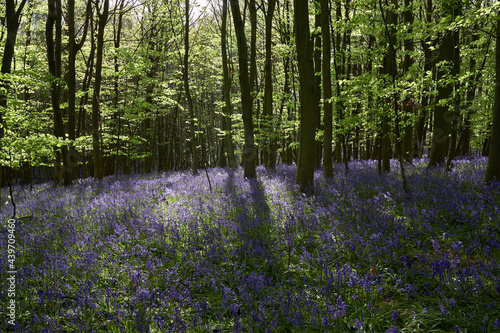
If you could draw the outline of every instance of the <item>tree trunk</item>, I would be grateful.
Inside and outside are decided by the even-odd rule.
[[[271,169],[275,169],[276,159],[276,139],[273,128],[274,117],[273,116],[273,93],[272,70],[272,24],[276,1],[274,0],[268,0],[268,5],[267,12],[265,16],[266,25],[265,48],[266,52],[265,59],[265,80],[264,103],[263,111],[264,133],[263,133],[265,145],[264,146],[264,156],[265,166]]]
[[[2,59],[1,74],[9,74],[11,71],[11,67],[17,35],[21,15],[23,8],[27,1],[28,0],[23,0],[16,11],[14,0],[7,0],[5,1],[7,32],[7,37],[5,43],[3,55]],[[0,141],[5,135],[4,128],[3,113],[7,106],[7,94],[9,87],[8,81],[0,80]],[[0,162],[0,189],[3,184],[3,167]],[[1,208],[1,192],[0,194],[0,212]]]
[[[332,101],[331,72],[331,53],[330,28],[329,24],[330,20],[329,15],[330,13],[328,0],[320,0],[321,10],[321,33],[323,37],[323,50],[322,69],[323,89],[324,127],[323,156],[323,174],[324,178],[333,178],[332,147],[333,116]]]
[[[342,124],[337,126],[337,130],[341,131],[343,130],[344,112],[345,106],[341,94],[341,87],[340,80],[344,79],[345,71],[345,56],[344,51],[342,48],[342,40],[340,32],[335,33],[335,41],[331,41],[334,46],[334,60],[337,102],[335,106],[337,111],[338,124]],[[345,169],[348,170],[348,163],[346,141],[346,135],[340,132],[337,136],[335,151],[335,161],[339,163],[344,162]],[[336,0],[336,17],[338,21],[342,20],[342,15],[341,0]],[[344,34],[344,45],[346,38],[346,34]],[[348,22],[348,16],[344,22]],[[332,32],[332,39],[334,35]]]
[[[121,38],[121,33],[123,22],[123,12],[125,1],[121,0],[115,5],[114,22],[116,21],[116,16],[118,13],[118,21],[116,26],[115,22],[113,26],[114,30],[114,49],[115,53],[113,58],[114,66],[114,88],[113,105],[115,109],[115,113],[117,124],[117,136],[115,144],[114,165],[114,173],[116,177],[118,174],[118,166],[120,155],[120,138],[122,126],[121,118],[122,112],[118,107],[119,103],[119,75],[118,52],[120,48]]]
[[[226,147],[228,164],[229,168],[234,169],[237,167],[236,158],[234,152],[232,133],[232,118],[231,120],[232,109],[230,92],[232,78],[230,77],[229,70],[227,50],[227,3],[228,0],[223,0],[222,18],[221,27],[221,46],[223,69],[223,93],[225,105],[223,108],[223,122],[225,134],[225,145]]]
[[[316,99],[315,104],[319,105],[321,96],[321,87],[322,75],[316,75],[316,73],[321,73],[322,69],[322,61],[321,57],[322,49],[321,21],[321,14],[318,10],[320,8],[316,8],[317,11],[315,17],[315,25],[313,38],[314,42],[313,53],[314,68],[315,86],[314,90],[318,93],[314,94]],[[314,149],[315,153],[314,160],[314,167],[318,169],[321,165],[322,153],[322,141],[316,139],[316,134],[315,139]],[[321,108],[318,106],[315,110],[314,118],[315,130],[315,135],[321,128]],[[314,5],[319,7],[321,5],[318,3],[316,1]]]
[[[403,156],[403,152],[401,142],[401,137],[399,119],[399,107],[398,109],[399,100],[397,90],[397,63],[396,61],[397,57],[395,43],[397,38],[396,34],[397,20],[396,9],[397,11],[397,0],[392,0],[392,6],[387,11],[386,30],[389,43],[388,57],[388,71],[391,77],[393,93],[392,94],[392,102],[394,110],[396,139],[396,145],[402,180],[403,188],[407,193],[409,192],[406,180]],[[384,171],[388,171],[385,166],[387,155],[384,158]]]
[[[450,115],[448,100],[453,92],[453,85],[449,77],[453,72],[454,50],[454,35],[452,29],[445,31],[439,50],[438,62],[440,65],[437,75],[438,88],[437,103],[435,107],[434,116],[432,144],[428,167],[433,167],[444,163],[447,155],[450,144],[449,133],[450,135],[452,118]],[[453,15],[452,11],[447,15]]]
[[[256,178],[256,174],[255,163],[256,157],[254,141],[253,110],[251,94],[251,89],[248,71],[248,54],[245,34],[243,22],[242,22],[238,0],[230,0],[238,48],[239,62],[241,94],[243,124],[244,128],[244,178]]]
[[[75,20],[75,0],[68,0],[67,4],[68,8],[68,13],[67,18],[69,41],[68,48],[68,79],[67,83],[68,89],[68,122],[67,126],[68,130],[68,136],[69,140],[76,140],[76,55],[82,47],[86,39],[91,10],[91,1],[88,1],[84,27],[81,41],[79,43],[76,41]],[[73,145],[70,144],[66,163],[68,168],[65,171],[65,184],[69,185],[72,181],[78,177],[78,157]]]
[[[250,70],[249,74],[250,86],[250,92],[252,107],[258,93],[258,77],[256,60],[257,56],[257,19],[257,10],[255,0],[244,1],[248,5],[250,16],[250,24],[251,28],[250,41]],[[257,128],[259,127],[260,107],[259,103],[261,99],[257,99],[257,107],[253,113],[255,113],[255,119],[257,123]],[[258,165],[259,163],[259,153],[257,147],[255,149],[255,164]],[[245,158],[243,156],[243,164]],[[245,26],[244,21],[242,26]],[[245,13],[242,15],[245,16]]]
[[[446,171],[451,171],[451,163],[455,157],[455,154],[457,143],[458,119],[459,120],[461,111],[460,106],[461,102],[460,81],[459,77],[460,75],[460,64],[461,60],[460,55],[460,48],[459,44],[460,40],[460,30],[458,29],[453,31],[453,41],[454,45],[453,50],[453,79],[455,80],[454,87],[455,92],[453,96],[453,102],[451,136],[450,143],[447,156],[446,165]],[[456,7],[453,12],[453,16],[457,17],[461,15],[461,7]]]
[[[492,181],[500,181],[500,10],[497,11],[496,34],[496,69],[495,92],[495,97],[493,113],[493,120],[488,161],[485,176],[485,181],[488,183]]]
[[[185,0],[185,25],[184,48],[184,60],[183,64],[184,70],[183,76],[185,92],[188,105],[188,109],[190,121],[190,141],[192,157],[192,170],[193,174],[197,174],[199,166],[199,159],[197,150],[196,137],[196,128],[192,97],[190,92],[189,83],[189,0]]]
[[[100,103],[99,99],[102,77],[103,46],[104,44],[104,30],[107,22],[109,11],[109,0],[104,0],[102,15],[99,9],[97,9],[98,19],[99,17],[97,40],[95,73],[94,90],[92,104],[92,135],[94,163],[94,179],[103,179],[103,172],[100,137]]]
[[[414,111],[414,98],[411,96],[407,96],[403,101],[403,114],[405,125],[402,146],[404,159],[408,162],[412,161],[414,155],[412,151],[413,147],[413,124],[411,119],[411,115]],[[405,39],[405,50],[406,52],[404,58],[404,72],[408,73],[414,62],[412,53],[414,52],[414,46],[413,39]],[[409,26],[408,34],[412,34],[412,27],[414,19],[412,10],[413,6],[413,0],[404,0],[405,9],[403,15],[404,23]]]
[[[297,169],[296,182],[300,187],[300,190],[307,195],[312,195],[314,190],[314,165],[315,127],[314,116],[319,105],[316,104],[318,92],[315,89],[315,81],[313,55],[313,44],[310,37],[309,22],[309,15],[308,2],[301,0],[294,0],[294,15],[297,57],[298,63],[300,90],[300,115],[299,156]]]
[[[59,138],[64,139],[65,137],[63,120],[60,105],[60,90],[59,81],[61,74],[61,30],[62,10],[60,0],[48,0],[48,14],[45,31],[47,47],[47,55],[50,75],[52,75],[51,92],[51,102],[53,110],[54,120],[54,135]],[[56,149],[55,178],[54,178],[56,182],[60,182],[62,177],[61,172],[66,169],[67,157],[68,148],[62,145],[61,150]],[[56,28],[56,35],[54,41],[54,24]],[[62,169],[60,163],[61,157],[63,162]],[[67,177],[65,177],[65,185],[70,185],[66,183]]]

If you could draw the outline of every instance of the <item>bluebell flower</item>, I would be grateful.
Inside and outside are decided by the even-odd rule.
[[[449,314],[446,309],[443,305],[439,305],[439,309],[440,309],[443,316],[448,316]]]

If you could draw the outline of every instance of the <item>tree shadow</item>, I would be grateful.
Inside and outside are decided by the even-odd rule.
[[[235,254],[239,261],[245,261],[245,265],[250,266],[259,266],[268,265],[276,260],[273,255],[272,246],[273,242],[271,237],[272,219],[271,209],[267,202],[263,182],[257,178],[245,179],[244,182],[248,182],[249,187],[248,192],[244,183],[240,188],[234,170],[228,169],[228,176],[225,186],[225,190],[234,202],[234,213],[231,223],[236,232],[235,236],[237,245],[235,248]]]

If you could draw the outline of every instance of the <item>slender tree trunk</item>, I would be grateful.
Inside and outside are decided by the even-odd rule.
[[[397,17],[395,12],[396,8],[390,8],[387,0],[385,2],[386,9],[382,8],[382,1],[380,1],[380,9],[383,16],[385,11],[384,24],[385,22],[386,35],[389,45],[387,52],[384,57],[383,70],[383,74],[390,75],[393,85],[395,80],[396,63],[395,61],[396,57],[394,45],[393,44],[395,36],[395,31],[397,23]],[[391,131],[389,110],[386,110],[382,116],[382,133],[381,142],[382,164],[382,172],[390,172],[390,161],[392,153],[391,141]],[[397,96],[395,92],[393,94],[393,98],[389,98],[387,102],[390,106],[391,103],[395,109],[397,106]],[[399,136],[396,140],[400,140]]]
[[[302,192],[308,195],[312,195],[314,190],[314,165],[315,125],[314,116],[319,105],[316,104],[318,91],[316,91],[313,55],[313,44],[310,37],[309,22],[309,15],[308,2],[301,0],[294,0],[294,15],[297,58],[298,62],[300,89],[300,115],[299,156],[297,169],[296,182],[299,185]]]
[[[485,174],[485,181],[488,183],[494,181],[500,181],[500,10],[497,11],[496,34],[496,69],[495,92],[495,97],[493,113],[493,120],[489,154],[487,166]]]
[[[480,67],[476,69],[477,61],[471,56],[469,68],[469,73],[477,72],[477,74],[468,81],[466,92],[466,101],[464,109],[466,110],[463,121],[457,146],[455,155],[464,155],[469,154],[470,146],[470,139],[472,134],[471,121],[471,116],[473,112],[472,104],[475,98],[477,85],[482,75],[482,70],[486,63],[489,54],[486,52]],[[479,34],[473,34],[471,44],[474,44],[479,38]],[[491,38],[489,38],[487,45],[485,49],[489,49]]]
[[[231,86],[231,80],[229,72],[227,49],[227,11],[228,13],[227,4],[227,0],[223,0],[222,18],[221,27],[221,47],[223,67],[223,93],[225,105],[223,108],[223,120],[225,135],[225,143],[226,147],[228,164],[229,168],[234,169],[237,167],[236,158],[234,152],[232,133],[232,127],[231,125],[232,121],[231,117],[232,109],[230,92]]]
[[[345,33],[343,38],[341,38],[340,32],[335,33],[331,32],[332,38],[335,36],[335,40],[331,42],[334,46],[334,58],[336,89],[337,101],[335,106],[338,120],[337,130],[341,131],[343,130],[344,112],[345,107],[344,102],[342,99],[341,92],[342,88],[340,83],[343,78],[344,80],[345,72],[344,62],[345,56],[344,50],[342,50],[342,39],[345,41]],[[345,169],[348,170],[348,162],[346,142],[346,135],[340,132],[337,136],[335,151],[335,161],[339,163],[343,160],[344,162]],[[337,21],[342,21],[342,15],[341,0],[336,0],[336,15]],[[347,16],[345,22],[349,21]]]
[[[52,75],[51,92],[51,100],[54,118],[54,135],[59,138],[64,139],[65,137],[63,120],[60,105],[60,90],[59,81],[61,74],[61,32],[62,10],[60,0],[48,0],[48,14],[45,31],[47,47],[47,55],[50,75]],[[62,146],[60,150],[56,149],[55,177],[55,181],[59,183],[62,179],[62,175],[61,172],[66,169],[67,157],[67,146]],[[54,41],[54,26],[55,24],[56,35]],[[62,169],[60,163],[62,157],[63,164]]]
[[[430,110],[430,105],[431,95],[429,91],[424,91],[422,97],[421,104],[417,112],[414,148],[415,153],[418,158],[422,158],[424,151],[427,127],[426,127],[428,111]],[[433,46],[432,39],[429,37],[421,42],[421,46],[424,56],[423,64],[424,62],[424,73],[434,73],[435,70],[434,65],[434,58],[431,50]],[[425,21],[428,25],[432,23],[433,11],[433,0],[425,0]]]
[[[252,105],[251,90],[250,82],[248,72],[248,54],[243,22],[242,22],[238,0],[230,0],[238,48],[239,59],[240,81],[241,90],[242,112],[244,131],[244,138],[245,142],[244,149],[244,178],[256,178],[256,173],[255,164],[256,156],[254,140],[254,133]]]
[[[445,31],[439,50],[438,62],[440,65],[437,75],[438,88],[437,103],[435,107],[434,116],[432,144],[428,166],[431,167],[444,164],[450,144],[450,139],[449,137],[451,129],[452,115],[449,109],[450,107],[448,102],[444,103],[451,96],[453,89],[453,84],[450,79],[450,74],[453,74],[454,68],[453,64],[454,58],[454,50],[455,44],[453,31],[451,29]],[[453,16],[453,11],[447,12],[447,16]]]
[[[275,8],[276,0],[268,0],[268,6],[265,19],[266,21],[266,28],[265,47],[266,51],[265,62],[265,83],[263,115],[264,129],[264,133],[263,133],[265,145],[264,146],[264,159],[266,167],[273,169],[275,168],[276,160],[276,140],[273,128],[274,117],[273,116],[273,93],[272,70],[272,25]]]
[[[244,2],[248,5],[250,16],[250,31],[251,29],[250,38],[250,70],[249,74],[250,86],[250,92],[252,107],[252,113],[254,114],[257,128],[259,128],[260,107],[259,103],[261,99],[257,99],[257,106],[255,110],[253,104],[256,99],[258,92],[258,80],[256,58],[257,60],[257,11],[256,4],[255,0],[249,0]],[[255,164],[258,165],[259,163],[259,152],[257,147],[255,147]],[[245,158],[243,155],[243,164]],[[245,26],[244,21],[242,26]]]
[[[413,124],[411,119],[411,115],[414,111],[414,98],[411,96],[407,96],[403,101],[403,115],[406,125],[404,129],[403,144],[403,157],[407,162],[411,162],[413,158],[413,151],[412,153],[413,145]],[[404,58],[404,72],[408,73],[414,62],[412,53],[414,52],[414,46],[413,39],[410,38],[405,40],[405,50],[406,52]],[[409,26],[408,34],[412,34],[412,27],[414,19],[412,10],[413,6],[413,0],[404,0],[405,9],[403,15],[404,23]]]
[[[104,44],[104,30],[107,22],[109,11],[109,0],[104,0],[102,14],[98,8],[97,11],[98,17],[99,19],[97,41],[97,47],[96,49],[97,53],[96,57],[94,89],[92,104],[92,139],[93,145],[94,167],[94,179],[103,179],[103,172],[100,137],[100,103],[99,99],[102,77],[103,46]]]
[[[119,102],[120,94],[119,87],[119,72],[118,53],[120,48],[121,38],[121,34],[123,18],[123,11],[125,2],[124,0],[120,0],[119,4],[117,3],[115,7],[114,20],[116,20],[116,15],[118,14],[118,23],[113,25],[114,29],[114,49],[115,53],[113,58],[114,66],[114,88],[113,105],[115,109],[115,112],[117,124],[117,136],[115,144],[114,165],[114,172],[116,177],[118,174],[118,168],[120,153],[120,141],[121,129],[122,125],[121,118],[122,111],[118,108]],[[117,8],[119,8],[117,12],[116,11]]]
[[[333,119],[331,75],[331,53],[330,28],[329,24],[330,20],[329,13],[330,15],[329,0],[321,0],[321,33],[323,37],[323,50],[322,68],[323,90],[324,126],[323,157],[323,174],[324,178],[333,178],[332,148],[332,143]]]
[[[79,43],[76,41],[75,20],[75,0],[68,0],[67,4],[68,8],[68,13],[67,18],[69,41],[68,48],[68,80],[67,84],[68,88],[68,136],[69,140],[76,140],[76,55],[82,47],[87,36],[87,32],[90,18],[91,8],[91,0],[88,1],[83,33],[81,41]],[[73,145],[68,146],[67,169],[64,170],[65,174],[64,178],[66,186],[72,182],[72,180],[78,178],[78,157]]]
[[[196,135],[196,128],[194,112],[194,108],[189,86],[189,0],[185,0],[185,25],[184,48],[184,60],[183,65],[184,69],[184,73],[183,77],[186,96],[187,101],[190,120],[190,139],[192,158],[192,170],[193,174],[197,174],[199,166],[199,160],[197,148]]]
[[[318,105],[320,104],[321,92],[321,87],[322,75],[316,75],[316,73],[321,73],[322,69],[322,44],[321,23],[321,19],[320,6],[319,2],[315,2],[313,6],[317,6],[314,24],[315,25],[313,37],[314,42],[313,53],[314,68],[315,80],[315,91],[317,92],[315,95],[316,101],[314,102]],[[319,168],[321,166],[322,152],[322,141],[315,139],[314,152],[315,150],[314,164],[315,168]],[[316,107],[314,117],[315,129],[315,135],[321,128],[321,107]]]
[[[409,193],[406,180],[403,156],[403,152],[401,142],[401,137],[399,119],[399,109],[398,107],[399,101],[396,84],[397,74],[396,60],[397,56],[395,47],[396,35],[397,17],[395,11],[397,8],[397,0],[392,0],[391,7],[388,7],[388,3],[386,1],[387,13],[387,17],[385,20],[385,27],[389,44],[388,54],[386,60],[388,74],[390,74],[393,87],[392,102],[394,109],[395,120],[396,142],[397,153],[400,166],[402,181],[405,192]],[[384,157],[384,171],[389,171],[385,165],[387,156]],[[380,1],[381,12],[383,13],[382,4],[381,0]]]
[[[14,0],[5,0],[5,10],[7,29],[7,37],[5,43],[3,55],[2,59],[1,74],[9,74],[11,71],[11,67],[17,35],[21,14],[27,0],[23,0],[19,5],[18,9],[16,11],[16,5]],[[4,138],[5,133],[4,122],[4,111],[7,106],[7,94],[9,87],[9,83],[2,79],[0,82],[0,140]],[[3,171],[4,167],[0,164],[0,189],[3,184]],[[0,194],[0,212],[2,207],[1,192]]]
[[[448,151],[446,163],[446,171],[451,171],[451,163],[455,157],[455,153],[457,144],[458,121],[460,117],[461,110],[460,109],[461,102],[460,81],[459,77],[460,75],[460,65],[461,61],[460,54],[460,30],[458,29],[453,32],[453,41],[454,45],[453,50],[453,79],[455,80],[454,87],[455,91],[453,97],[452,122],[450,144]],[[461,7],[454,8],[453,16],[456,17],[461,15]]]

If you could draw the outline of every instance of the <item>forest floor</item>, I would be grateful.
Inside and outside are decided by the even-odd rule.
[[[500,187],[487,186],[482,182],[486,161],[483,157],[457,160],[452,172],[426,169],[427,160],[417,160],[406,170],[410,195],[404,193],[398,171],[378,176],[375,162],[350,162],[348,172],[336,164],[334,179],[324,181],[319,170],[315,178],[315,197],[307,198],[299,194],[294,186],[295,167],[279,165],[274,172],[258,167],[258,178],[250,181],[243,179],[242,170],[208,169],[212,193],[204,171],[196,176],[183,172],[106,178],[101,183],[86,178],[67,188],[43,184],[28,188],[13,187],[19,220],[9,223],[13,207],[4,203],[0,219],[1,310],[0,331],[33,332],[483,332],[500,332]],[[393,161],[392,170],[397,170],[397,162]],[[16,299],[15,308],[7,306]],[[8,321],[14,311],[15,321]]]

